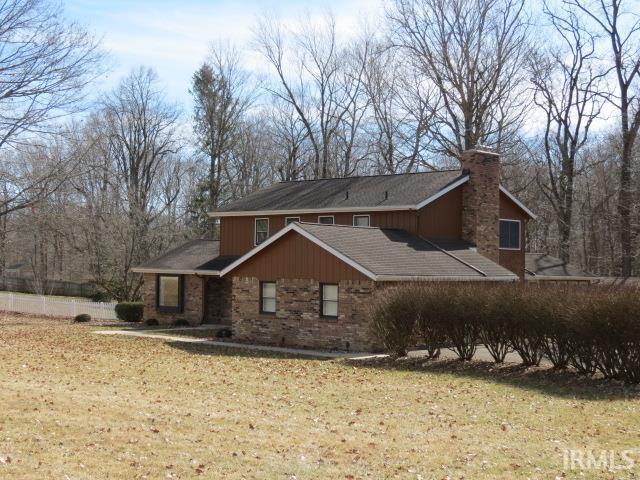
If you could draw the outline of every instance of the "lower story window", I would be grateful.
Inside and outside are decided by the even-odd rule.
[[[163,274],[157,276],[157,307],[159,311],[176,312],[181,312],[183,307],[183,277],[179,275],[161,275]]]
[[[338,316],[338,284],[321,284],[321,316],[326,317],[334,317],[334,318]]]
[[[276,282],[261,282],[260,309],[261,313],[276,313]]]

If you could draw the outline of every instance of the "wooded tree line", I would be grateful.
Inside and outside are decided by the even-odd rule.
[[[116,298],[137,298],[140,293],[140,278],[129,269],[188,237],[216,234],[205,212],[275,181],[457,168],[459,152],[482,144],[503,154],[503,183],[539,215],[528,233],[530,250],[550,253],[602,275],[637,275],[640,220],[638,131],[640,124],[640,3],[636,0],[560,0],[543,4],[521,0],[395,0],[387,4],[383,18],[346,35],[332,16],[302,18],[296,26],[266,15],[256,21],[250,48],[260,53],[271,74],[262,76],[245,69],[247,51],[226,43],[215,44],[188,86],[194,108],[169,102],[153,69],[141,67],[133,71],[114,89],[88,105],[83,94],[101,72],[99,44],[83,29],[63,22],[56,7],[44,0],[13,0],[0,6],[0,89],[0,270],[11,260],[29,259],[34,277],[42,279],[84,274]]]

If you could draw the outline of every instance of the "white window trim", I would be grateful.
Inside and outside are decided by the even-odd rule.
[[[338,283],[321,283],[321,293],[320,314],[321,318],[335,319],[339,317],[340,308],[340,304],[339,300],[340,296],[340,288]],[[324,294],[324,290],[325,286],[336,286],[337,295],[336,300],[326,300]],[[325,301],[328,302],[335,302],[336,306],[336,315],[327,315],[324,310],[324,305]]]
[[[273,281],[260,281],[260,288],[259,303],[260,301],[259,310],[260,314],[272,315],[277,313],[277,282]],[[273,297],[274,303],[274,311],[268,311],[264,310],[264,299],[269,297],[264,297],[264,284],[273,284],[274,288],[275,296]]]
[[[292,219],[295,219],[295,221],[300,222],[300,220],[301,220],[299,216],[287,216],[289,217],[285,217],[285,224],[284,222],[285,227],[288,226],[288,221]]]
[[[268,241],[269,235],[269,229],[270,227],[269,222],[269,218],[265,217],[261,217],[259,218],[255,218],[254,221],[254,246],[258,246],[257,239],[257,222],[260,220],[266,220],[267,222],[267,238],[262,243],[266,242],[267,239]]]
[[[355,214],[353,215],[352,224],[353,226],[357,226],[356,225],[355,221],[357,217],[367,217],[368,219],[368,225],[366,226],[370,227],[371,225],[371,220],[370,215],[366,214]]]
[[[331,218],[332,220],[332,224],[335,225],[335,216],[333,215],[319,215],[317,221],[318,219],[317,223],[321,225],[320,218]]]
[[[499,221],[516,222],[518,223],[519,227],[519,233],[518,238],[519,242],[518,244],[518,248],[508,248],[500,247],[499,245],[499,250],[518,251],[520,251],[522,247],[522,221],[518,219],[502,218],[500,218]],[[500,237],[499,239],[498,238],[500,244]]]

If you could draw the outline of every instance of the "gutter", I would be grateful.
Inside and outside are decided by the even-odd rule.
[[[210,276],[220,276],[220,271],[212,270],[202,270],[184,269],[152,268],[136,267],[131,269],[132,272],[137,273],[165,274],[189,275]]]
[[[405,281],[427,282],[432,281],[444,282],[449,281],[467,281],[484,282],[488,281],[503,282],[515,282],[520,279],[516,275],[510,276],[495,277],[483,276],[409,276],[387,275],[378,275],[375,281],[382,282]]]

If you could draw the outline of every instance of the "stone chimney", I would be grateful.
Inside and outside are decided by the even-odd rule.
[[[479,253],[496,262],[499,262],[499,196],[500,174],[500,159],[498,154],[482,148],[464,151],[461,156],[461,166],[464,174],[469,175],[469,181],[463,185],[462,198],[462,238],[475,245]]]

